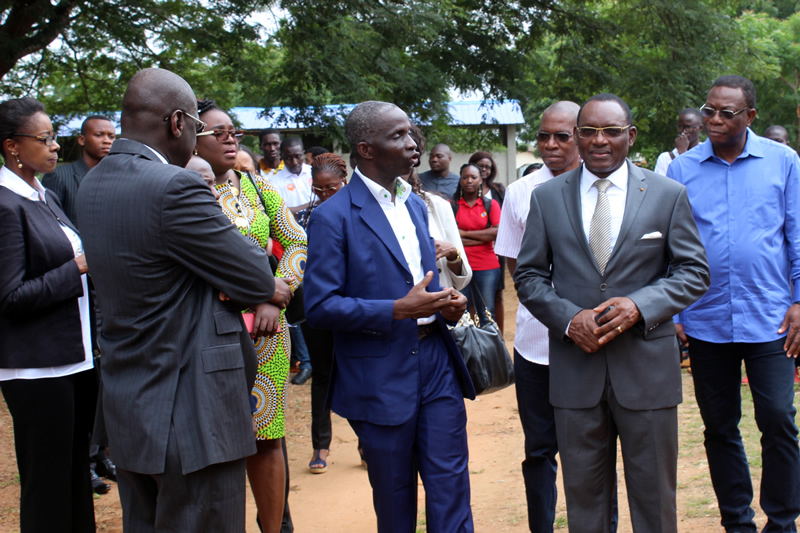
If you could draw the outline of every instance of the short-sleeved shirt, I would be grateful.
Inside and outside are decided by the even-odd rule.
[[[483,201],[476,201],[474,205],[470,207],[462,197],[458,202],[458,210],[456,214],[456,221],[460,230],[471,231],[482,230],[490,226],[496,226],[500,223],[501,209],[496,200],[491,200],[491,207],[488,216]],[[470,265],[473,271],[489,270],[500,267],[498,259],[494,252],[494,241],[475,246],[465,246],[465,251]],[[487,215],[490,223],[487,225]]]
[[[445,177],[440,177],[430,170],[419,174],[419,177],[423,190],[440,194],[448,200],[452,200],[460,180],[460,175],[451,172]]]

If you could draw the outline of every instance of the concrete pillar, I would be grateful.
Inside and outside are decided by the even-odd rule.
[[[506,160],[506,165],[507,175],[505,176],[504,183],[507,186],[516,180],[516,158],[517,154],[516,145],[516,125],[512,124],[503,126],[505,130],[504,135],[507,149]]]

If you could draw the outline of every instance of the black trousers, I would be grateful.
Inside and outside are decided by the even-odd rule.
[[[0,387],[13,419],[16,452],[21,485],[20,514],[21,531],[25,533],[52,532],[79,533],[95,531],[93,495],[89,473],[88,446],[97,396],[97,381],[94,369],[63,377],[27,380],[21,379],[0,382]]]
[[[331,410],[325,408],[325,402],[327,395],[331,374],[333,354],[333,336],[332,331],[312,328],[305,321],[301,325],[311,360],[312,377],[311,390],[312,418],[311,429],[313,449],[330,449],[332,436],[331,421]]]

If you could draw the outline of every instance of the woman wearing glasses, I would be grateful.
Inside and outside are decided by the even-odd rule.
[[[20,514],[21,529],[24,533],[57,531],[74,532],[95,532],[93,499],[89,471],[88,436],[92,429],[98,383],[93,368],[86,264],[80,239],[74,226],[65,216],[56,196],[42,187],[35,175],[51,172],[56,168],[58,146],[50,119],[41,103],[30,98],[6,100],[0,106],[0,138],[5,164],[0,171],[0,356],[0,387],[13,419],[16,452],[21,485]]]
[[[234,171],[241,132],[235,129],[230,117],[216,106],[213,101],[198,101],[198,112],[202,120],[207,123],[207,129],[197,135],[196,153],[211,164],[215,177],[215,187],[220,195],[219,202],[224,213],[253,244],[268,249],[272,240],[279,244],[282,251],[275,274],[276,278],[285,278],[294,290],[303,278],[306,258],[306,236],[304,230],[299,226],[279,195],[264,177]],[[255,307],[254,343],[258,356],[258,373],[252,393],[258,452],[247,459],[247,470],[263,530],[267,532],[279,532],[283,512],[285,479],[286,473],[281,441],[284,437],[285,425],[284,417],[286,394],[285,390],[289,369],[290,342],[287,323],[282,310],[268,302]]]
[[[469,163],[476,165],[480,172],[483,181],[482,188],[483,195],[489,199],[496,200],[499,206],[502,207],[505,194],[505,189],[503,185],[495,182],[498,173],[496,164],[490,153],[483,151],[479,151],[470,156]],[[504,309],[503,292],[505,288],[505,257],[498,256],[499,266],[500,269],[494,299],[495,319],[501,331],[504,329]]]

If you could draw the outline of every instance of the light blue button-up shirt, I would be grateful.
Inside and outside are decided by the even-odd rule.
[[[686,186],[696,223],[709,260],[711,272],[711,286],[704,296],[678,316],[688,335],[705,341],[718,343],[739,342],[752,343],[774,341],[782,336],[777,331],[789,306],[800,299],[800,161],[796,152],[786,146],[755,135],[748,127],[746,144],[742,154],[731,164],[715,156],[709,140],[676,158],[669,167],[667,175]]]

